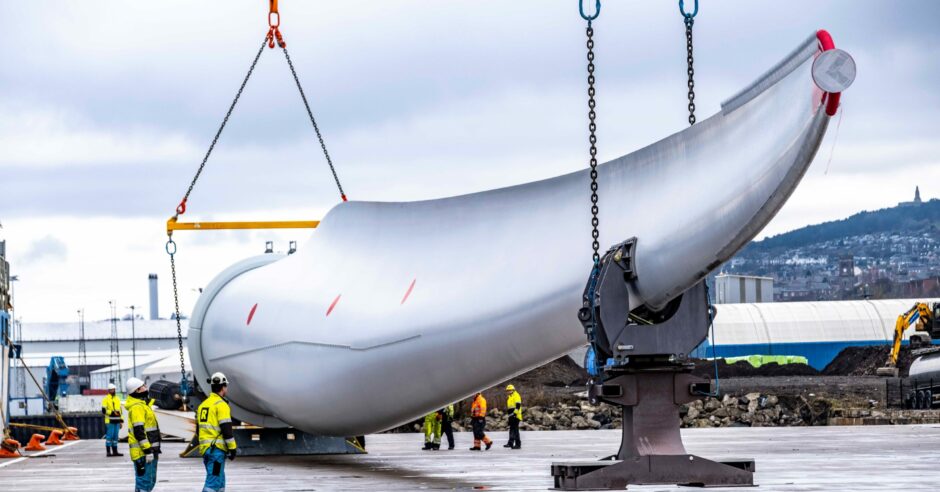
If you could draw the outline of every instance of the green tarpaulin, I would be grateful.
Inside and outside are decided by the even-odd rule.
[[[780,365],[791,364],[808,364],[808,360],[805,356],[782,355],[748,355],[750,356],[729,357],[723,359],[729,364],[733,364],[742,361],[746,361],[756,368],[769,363],[776,363]]]

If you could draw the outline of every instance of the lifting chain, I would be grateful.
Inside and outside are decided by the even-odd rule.
[[[253,59],[252,63],[218,129],[192,180],[176,210],[175,218],[185,213],[187,200],[200,176],[220,137],[255,68],[267,42],[267,36]],[[189,383],[186,375],[182,336],[182,325],[178,294],[178,285],[175,262],[175,255],[178,247],[172,237],[172,231],[168,231],[168,239],[165,248],[170,258],[171,275],[174,299],[175,317],[176,321],[181,373],[180,390],[183,403],[183,408],[185,412],[188,401],[187,397],[190,391]]]
[[[280,45],[283,52],[301,97],[310,120],[314,129],[322,151],[328,164],[336,185],[340,193],[342,201],[348,201],[344,192],[320,131],[313,114],[287,50],[286,45]]]
[[[287,50],[286,45],[279,30],[280,18],[276,0],[270,0],[270,9],[268,19],[269,29],[248,70],[211,143],[175,212],[173,220],[185,213],[187,202],[211,155],[264,50],[265,45],[273,49],[275,43],[282,49],[308,115],[313,126],[318,140],[343,201],[347,200],[322,136]],[[186,410],[190,388],[186,375],[182,336],[182,327],[175,260],[177,246],[172,236],[172,231],[168,231],[168,239],[165,248],[170,258],[171,273],[174,299],[174,310],[177,328],[177,338],[180,358],[181,380],[181,395],[183,399],[183,409]]]
[[[593,28],[592,23],[599,15],[601,7],[600,0],[595,0],[595,11],[593,15],[586,15],[584,8],[584,0],[579,0],[579,12],[581,16],[587,23],[586,30],[588,101],[588,108],[590,155],[590,183],[591,195],[592,256],[593,264],[589,282],[590,286],[587,293],[586,304],[579,313],[580,320],[586,313],[591,322],[586,325],[586,333],[590,344],[586,356],[585,363],[589,373],[592,377],[596,376],[596,352],[595,348],[596,338],[595,301],[594,291],[600,270],[598,202],[596,128],[595,74]]]
[[[181,374],[180,391],[183,405],[182,410],[187,412],[188,396],[190,392],[189,382],[186,376],[185,364],[183,346],[181,320],[178,293],[178,287],[175,263],[176,244],[171,238],[167,241],[166,250],[170,257],[171,275],[173,290],[174,303],[176,324],[177,328],[177,338],[179,349],[179,353]]]
[[[244,89],[254,70],[267,42],[267,36],[255,56],[247,73],[240,86],[213,139],[181,201],[177,208],[175,217],[185,213],[187,201],[197,181],[200,177],[212,152],[218,141],[234,109],[242,94]]]
[[[688,119],[690,126],[695,124],[696,121],[695,112],[694,72],[693,43],[693,30],[694,18],[698,11],[698,0],[694,0],[694,5],[693,12],[689,13],[685,12],[684,5],[684,1],[680,0],[679,5],[680,13],[682,13],[686,29],[687,53],[687,71],[688,79],[687,83],[688,89],[688,105],[689,115]]]
[[[583,6],[583,0],[579,0],[579,7],[580,15],[587,21],[586,34],[587,59],[588,107],[590,154],[590,174],[591,182],[590,186],[591,192],[592,257],[595,269],[598,267],[600,259],[599,250],[599,218],[597,173],[596,120],[595,103],[594,48],[592,21],[598,17],[601,5],[599,0],[595,1],[595,13],[590,16],[586,15]]]

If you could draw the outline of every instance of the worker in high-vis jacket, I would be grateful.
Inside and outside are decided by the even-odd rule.
[[[102,402],[102,412],[104,416],[104,422],[106,426],[106,451],[108,457],[117,457],[124,456],[118,450],[118,442],[120,430],[123,422],[120,397],[116,395],[116,387],[113,383],[108,385],[108,393],[104,398]]]
[[[126,381],[126,390],[128,394],[125,405],[128,415],[128,444],[135,471],[135,492],[151,492],[156,484],[158,459],[161,452],[161,436],[156,416],[148,401],[148,391],[143,381],[137,378],[133,377]]]
[[[212,394],[197,408],[199,449],[206,471],[206,477],[203,492],[214,492],[225,491],[225,475],[224,470],[226,458],[234,460],[237,454],[230,407],[224,397],[227,393],[228,381],[224,373],[216,372],[208,380]]]
[[[441,410],[437,410],[427,414],[424,419],[424,425],[425,443],[422,450],[439,450],[440,448],[443,415]]]
[[[514,449],[521,449],[521,442],[519,430],[519,425],[522,419],[522,400],[520,395],[513,384],[506,385],[507,403],[507,411],[509,414],[508,420],[509,428],[509,442],[503,447]]]
[[[492,441],[485,433],[485,419],[487,411],[487,403],[482,393],[477,393],[471,407],[471,424],[473,432],[474,444],[470,449],[472,451],[480,451],[481,440],[485,445],[485,449],[488,450],[492,447]]]

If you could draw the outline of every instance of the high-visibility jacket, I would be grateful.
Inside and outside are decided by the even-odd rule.
[[[424,419],[424,424],[425,442],[432,442],[436,444],[439,444],[441,440],[442,426],[442,415],[440,411],[434,411],[426,415]]]
[[[116,395],[107,394],[102,402],[102,412],[104,415],[104,424],[115,423],[122,423],[123,419],[121,415],[121,399]]]
[[[455,413],[455,408],[453,404],[449,405],[443,409],[444,415],[448,420],[453,420]]]
[[[237,446],[233,435],[231,412],[230,407],[226,400],[221,397],[216,393],[212,393],[197,409],[199,450],[203,455],[214,446],[224,451],[235,450]]]
[[[520,395],[517,391],[513,391],[507,398],[507,410],[515,415],[518,420],[522,421],[522,400]]]
[[[472,404],[471,411],[471,417],[485,417],[487,412],[487,403],[485,399],[482,394],[479,394],[474,400]]]
[[[128,445],[130,449],[130,460],[136,460],[147,454],[155,453],[159,455],[161,437],[157,420],[154,412],[148,403],[132,396],[128,396],[125,404],[128,414]]]

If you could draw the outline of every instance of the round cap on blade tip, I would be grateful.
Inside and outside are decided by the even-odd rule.
[[[845,51],[838,49],[831,49],[820,53],[813,63],[812,74],[814,81],[819,88],[826,92],[833,93],[840,93],[852,85],[856,76],[856,65],[854,59]]]

